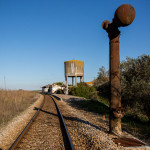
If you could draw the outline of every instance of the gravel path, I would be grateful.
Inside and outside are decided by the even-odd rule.
[[[31,126],[28,131],[24,136],[17,148],[18,150],[21,149],[25,150],[28,149],[35,149],[33,150],[39,149],[43,150],[44,149],[53,149],[51,150],[60,149],[65,149],[64,146],[63,139],[60,126],[59,119],[57,115],[57,111],[55,107],[55,105],[53,101],[49,96],[45,96],[45,101],[44,105],[39,114],[32,125]]]

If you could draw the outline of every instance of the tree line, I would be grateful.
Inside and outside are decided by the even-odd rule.
[[[150,106],[150,56],[148,55],[141,55],[140,57],[134,58],[127,57],[126,60],[122,61],[120,64],[121,91],[122,99],[122,104],[126,109],[132,111],[129,113],[131,113],[136,117],[144,116],[150,123],[150,110],[149,112]],[[107,98],[105,99],[109,100],[110,94],[109,74],[109,70],[106,70],[104,66],[103,65],[99,70],[98,75],[94,82],[94,86],[90,87],[85,83],[79,83],[77,87],[72,87],[69,92],[69,94],[84,97],[88,99],[98,99],[99,95],[101,97]]]
[[[132,112],[137,118],[138,114],[140,115],[145,115],[148,119],[150,123],[150,113],[149,108],[150,110],[150,56],[148,55],[141,55],[140,57],[134,58],[127,57],[126,60],[122,61],[120,64],[121,85],[122,91],[121,93],[122,97],[122,102],[123,106],[131,110],[132,108]],[[110,89],[108,77],[109,76],[108,69],[107,71],[103,65],[99,70],[98,75],[98,77],[96,78],[94,86],[95,86],[98,92],[98,95],[108,98],[109,98],[110,94],[109,89]]]

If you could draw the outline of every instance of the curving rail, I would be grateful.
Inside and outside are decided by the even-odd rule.
[[[66,149],[70,150],[74,150],[74,148],[71,138],[67,129],[67,127],[64,120],[59,108],[56,102],[55,101],[53,96],[51,94],[50,96],[54,102],[56,107],[60,122],[63,132],[65,135],[66,144],[64,145],[66,145]]]
[[[41,110],[43,106],[45,101],[45,97],[44,95],[44,99],[42,103],[38,109],[37,110],[37,111],[29,122],[26,126],[21,133],[14,142],[9,149],[10,150],[14,150],[19,142],[20,142],[25,133],[27,132],[30,126],[34,120],[38,115],[40,111],[40,108]]]
[[[49,95],[53,101],[56,107],[57,112],[59,120],[62,133],[64,144],[66,150],[74,150],[74,147],[70,136],[68,131],[64,120],[62,115],[56,102],[53,96],[51,95]],[[32,123],[38,115],[44,104],[45,100],[45,96],[44,95],[44,99],[42,103],[39,108],[34,108],[38,110],[37,111],[29,122],[26,126],[21,133],[14,142],[9,149],[10,150],[14,150],[16,147],[17,149],[17,147],[19,143],[22,139],[24,135],[25,135],[29,128]]]

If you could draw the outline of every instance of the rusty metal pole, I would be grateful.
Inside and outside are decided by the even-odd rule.
[[[109,75],[110,79],[110,110],[109,129],[110,133],[115,133],[113,134],[121,135],[122,134],[121,123],[121,119],[124,115],[124,108],[122,108],[121,103],[121,94],[120,75],[120,65],[119,46],[119,42],[120,32],[117,28],[123,26],[121,27],[127,26],[132,23],[135,17],[135,12],[134,8],[130,5],[128,4],[124,4],[117,8],[116,12],[112,23],[108,22],[110,21],[105,20],[102,24],[103,29],[108,33],[109,41],[109,53],[110,67],[110,71]]]

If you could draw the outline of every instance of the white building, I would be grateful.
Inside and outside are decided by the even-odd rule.
[[[54,83],[54,85],[53,83],[50,87],[50,92],[52,93],[56,93],[57,90],[64,90],[65,86],[63,85],[58,85]]]
[[[63,85],[58,85],[54,83],[51,85],[49,84],[42,87],[42,93],[55,93],[58,91],[56,90],[60,90],[64,91],[65,90],[65,86]]]
[[[46,85],[42,87],[42,93],[46,93],[50,92],[50,85]]]

